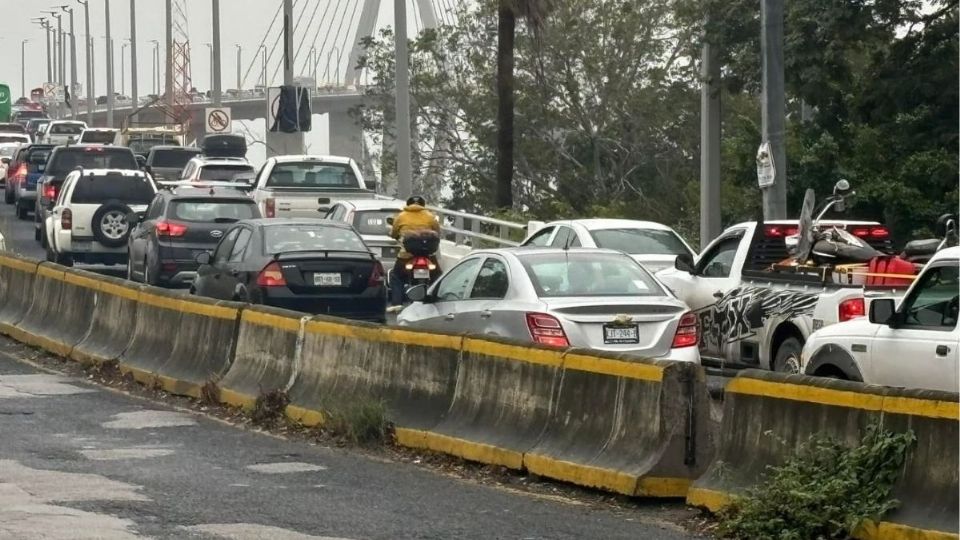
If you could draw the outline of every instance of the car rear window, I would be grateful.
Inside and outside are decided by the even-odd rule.
[[[171,149],[167,150],[153,150],[151,166],[165,168],[178,168],[182,169],[191,159],[200,153],[199,149],[192,150],[190,149]]]
[[[143,176],[105,175],[92,176],[86,174],[78,180],[73,192],[71,202],[77,204],[99,204],[109,200],[116,200],[129,205],[145,205],[150,203],[155,194],[152,184]]]
[[[368,251],[360,236],[351,230],[340,227],[317,225],[285,224],[264,226],[265,248],[265,253],[269,255],[279,253],[301,251],[343,250],[348,251]]]
[[[625,255],[597,253],[557,253],[524,254],[520,259],[540,298],[558,297],[601,296],[665,296],[664,291],[649,273],[636,262]]]
[[[21,136],[15,135],[8,135],[0,134],[0,143],[29,143],[29,138],[25,135]]]
[[[171,218],[182,221],[205,222],[229,222],[260,217],[255,203],[251,200],[231,200],[198,199],[194,200],[176,200],[171,203],[169,214]]]
[[[109,144],[114,143],[116,132],[111,131],[84,131],[79,142],[84,143],[88,143]]]
[[[49,133],[56,135],[60,134],[71,135],[76,135],[81,133],[86,127],[82,124],[75,124],[53,123],[49,129]]]
[[[74,147],[72,148],[62,148],[56,152],[45,174],[59,176],[64,176],[79,166],[85,169],[122,169],[137,170],[139,167],[133,154],[129,149],[123,148],[95,147]]]
[[[345,164],[341,164],[306,161],[308,162],[280,163],[275,165],[265,185],[267,187],[285,187],[311,189],[316,188],[358,189],[358,180],[351,167]]]
[[[387,235],[390,231],[391,226],[387,222],[387,218],[396,216],[400,210],[394,210],[383,210],[361,211],[355,213],[353,224],[356,230],[362,235]]]
[[[18,123],[0,123],[0,132],[4,132],[11,133],[9,132],[18,133],[25,133],[26,131],[24,126]]]
[[[612,229],[591,230],[590,233],[598,247],[620,251],[629,254],[669,255],[692,254],[674,231],[663,230],[632,228],[616,228]]]
[[[231,165],[226,164],[220,165],[209,164],[201,167],[199,178],[202,180],[219,181],[234,181],[240,179],[249,179],[255,172],[252,166],[243,164]]]
[[[46,148],[35,148],[28,151],[30,152],[23,157],[28,164],[28,169],[30,173],[38,173],[41,166],[39,162],[35,163],[34,161],[42,160],[45,165],[52,151],[52,147],[48,147]]]
[[[22,110],[14,114],[15,117],[19,119],[28,118],[44,118],[48,115],[42,111],[36,110]]]
[[[129,140],[128,146],[133,152],[145,155],[149,153],[150,149],[155,146],[170,145],[177,145],[182,143],[173,135],[152,134],[154,135],[132,135]]]
[[[17,146],[0,146],[0,156],[5,157],[12,157],[16,152],[20,148]]]

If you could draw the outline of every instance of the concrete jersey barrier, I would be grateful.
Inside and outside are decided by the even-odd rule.
[[[118,278],[99,275],[95,307],[90,315],[90,327],[85,337],[73,347],[69,355],[71,359],[86,364],[101,364],[117,360],[126,350],[133,338],[136,328],[138,305],[137,299],[143,287]]]
[[[716,511],[728,505],[733,498],[759,482],[767,467],[780,465],[813,435],[828,435],[853,445],[859,441],[865,428],[872,423],[880,423],[885,429],[897,431],[913,430],[917,438],[916,446],[909,452],[901,477],[894,487],[892,496],[902,502],[901,506],[883,517],[880,523],[869,524],[857,532],[857,537],[865,539],[884,538],[941,539],[958,537],[958,508],[960,443],[958,395],[865,385],[851,382],[750,370],[740,374],[727,385],[717,457],[705,474],[694,483],[687,496],[687,503]]]
[[[0,258],[0,333],[10,336],[12,331],[21,320],[33,302],[33,286],[35,279],[38,262],[9,253],[4,253]]]

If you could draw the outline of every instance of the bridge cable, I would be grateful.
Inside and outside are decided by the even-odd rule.
[[[362,12],[363,0],[357,0],[356,7],[353,12],[347,27],[347,31],[344,36],[343,48],[338,56],[337,71],[341,70],[341,60],[345,55],[348,63],[347,68],[344,72],[344,82],[346,82],[347,71],[354,67],[350,65],[350,57],[349,53],[354,43],[350,43],[349,51],[347,47],[351,29],[353,29],[353,42],[357,41],[356,34],[358,30],[359,18]],[[337,74],[335,80],[339,81],[339,74]]]
[[[311,48],[316,48],[318,37],[323,27],[332,2],[324,2],[325,6],[315,31],[311,44]],[[309,59],[303,63],[302,71],[307,71],[309,64]],[[308,71],[313,74],[313,68]],[[323,52],[318,49],[317,48],[318,53]],[[320,60],[316,60],[317,64]]]
[[[332,13],[325,37],[321,45],[318,50],[328,54],[327,47],[328,43],[332,35],[331,31],[335,20],[338,18],[338,14],[342,1],[338,0]],[[325,66],[324,74],[325,78],[329,70],[329,66]],[[346,11],[344,8],[344,15]]]
[[[307,0],[301,3],[303,7],[302,8],[293,29],[293,38],[295,38],[297,31],[300,27],[304,17],[305,12],[310,3],[309,0]],[[273,75],[275,79],[279,71],[279,70],[283,68],[283,53],[281,50],[281,61],[277,65],[275,69]],[[281,38],[282,36],[282,30],[281,32]],[[293,65],[291,61],[291,66]]]
[[[300,42],[298,46],[294,55],[293,61],[294,65],[303,47],[312,25],[317,12],[322,2],[316,2],[306,27],[303,33],[303,37]],[[305,74],[303,75],[310,76],[313,72]]]
[[[256,50],[248,67],[241,80],[241,86],[245,83],[252,70],[256,65],[260,59],[260,48],[265,46],[267,38],[268,38],[282,10],[282,4],[279,4],[272,20],[259,45]],[[263,81],[264,88],[267,86],[267,81]]]

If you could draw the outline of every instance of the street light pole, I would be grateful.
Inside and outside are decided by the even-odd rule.
[[[93,50],[92,45],[92,39],[90,33],[89,0],[77,0],[80,4],[84,6],[85,28],[85,48],[86,70],[87,100],[86,108],[87,110],[87,124],[92,126],[93,120],[94,98],[93,81],[94,75],[92,63]]]
[[[130,41],[131,85],[132,110],[136,111],[139,105],[138,88],[138,76],[137,53],[136,21],[135,0],[130,0]]]
[[[237,51],[237,88],[238,95],[242,90],[241,70],[242,54],[242,46],[239,44],[235,44]]]
[[[21,42],[21,97],[26,97],[25,86],[25,45],[29,40],[24,38]]]
[[[72,119],[76,120],[78,117],[78,98],[75,94],[77,85],[77,68],[75,24],[74,13],[74,9],[69,6],[61,6],[61,9],[70,15],[70,43],[71,65],[70,93],[71,101],[71,111]]]
[[[212,64],[213,74],[213,98],[214,106],[218,107],[222,105],[222,85],[221,76],[222,72],[221,65],[220,6],[219,0],[212,0],[213,20],[212,28],[213,36],[213,44],[212,48],[213,60]]]
[[[261,83],[265,93],[266,92],[267,84],[267,49],[265,45],[261,45],[260,48],[262,63]]]
[[[121,79],[120,94],[123,95],[125,87],[125,63],[124,61],[126,53],[125,52],[128,44],[124,42],[121,46]]]
[[[154,95],[159,95],[159,50],[159,40],[149,40],[154,45],[153,52],[153,71],[152,75],[153,81],[152,90]]]
[[[394,0],[395,32],[396,106],[396,137],[398,198],[407,199],[412,193],[411,135],[410,116],[409,85],[408,52],[406,14],[406,0]]]
[[[114,108],[115,104],[114,87],[114,67],[110,20],[110,0],[104,0],[105,16],[105,20],[107,59],[107,117],[106,119],[107,127],[114,127]]]
[[[50,38],[50,26],[46,19],[42,17],[30,19],[41,26],[45,30],[47,62],[47,74],[45,82],[51,82],[52,76],[51,51]]]
[[[209,94],[210,98],[213,99],[214,93],[213,89],[214,67],[214,55],[213,44],[209,42],[204,44],[208,47],[209,65],[209,79],[210,83]],[[215,101],[213,105],[216,105]]]

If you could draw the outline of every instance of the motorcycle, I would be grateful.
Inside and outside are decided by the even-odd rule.
[[[821,222],[829,210],[842,212],[846,210],[847,200],[857,193],[851,189],[848,181],[842,179],[835,184],[832,195],[825,200],[821,209],[813,219],[815,207],[815,196],[812,188],[806,191],[801,212],[797,236],[788,239],[788,248],[792,248],[794,261],[802,265],[809,261],[816,265],[834,265],[866,263],[885,255],[860,238],[840,227],[834,226],[821,227]]]

